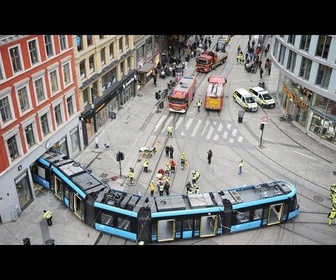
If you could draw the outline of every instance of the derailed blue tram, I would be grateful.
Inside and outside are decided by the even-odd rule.
[[[77,162],[65,156],[56,150],[51,149],[37,160],[32,169],[34,181],[53,192],[74,214],[85,223],[99,231],[136,242],[141,241],[145,244],[164,242],[172,242],[177,240],[212,237],[284,223],[296,217],[300,210],[295,186],[289,182],[281,180],[267,182],[232,188],[226,190],[188,195],[187,194],[152,197],[143,196],[118,190],[111,189],[107,183],[102,182]]]

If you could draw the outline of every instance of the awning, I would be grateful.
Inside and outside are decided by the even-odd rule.
[[[151,63],[145,63],[141,68],[137,69],[137,73],[147,73],[153,69],[156,65],[157,64]]]

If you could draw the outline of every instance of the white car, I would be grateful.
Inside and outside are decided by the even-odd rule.
[[[275,102],[274,100],[268,91],[263,88],[259,86],[255,86],[257,87],[251,87],[249,88],[249,92],[252,93],[252,94],[256,101],[261,107],[266,108],[274,108],[275,106]]]

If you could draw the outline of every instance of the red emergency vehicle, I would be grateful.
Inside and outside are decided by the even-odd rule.
[[[208,84],[207,91],[205,97],[204,103],[205,109],[214,110],[221,110],[223,105],[224,89],[224,87],[226,83],[226,79],[222,76],[217,75],[213,75],[208,78]]]
[[[196,78],[194,77],[193,77],[186,76],[182,77],[174,88],[171,92],[168,97],[169,103],[169,109],[171,112],[186,113],[191,103],[194,98],[196,90]]]

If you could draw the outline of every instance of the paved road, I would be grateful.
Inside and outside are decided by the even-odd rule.
[[[255,114],[245,114],[242,123],[238,123],[238,112],[242,109],[233,102],[231,94],[235,88],[257,85],[259,81],[259,74],[249,74],[245,72],[242,65],[237,65],[235,59],[236,48],[239,43],[243,47],[247,45],[248,36],[233,36],[228,49],[229,58],[222,70],[218,68],[213,73],[223,71],[229,81],[225,91],[226,97],[225,114],[231,121],[215,128],[207,127],[203,117],[207,113],[203,112],[198,115],[196,105],[187,114],[189,122],[180,124],[179,132],[174,139],[176,145],[185,138],[181,133],[188,133],[188,141],[198,137],[204,145],[199,148],[200,154],[205,154],[209,146],[215,147],[212,167],[214,176],[210,179],[216,185],[219,179],[224,187],[241,185],[260,180],[268,176],[277,177],[276,168],[299,186],[298,192],[306,206],[308,199],[321,201],[317,213],[327,213],[330,204],[328,200],[330,184],[335,181],[335,168],[336,151],[330,146],[322,144],[308,135],[293,123],[279,122],[278,118],[282,113],[279,107],[264,112],[260,110]],[[167,80],[158,79],[156,89],[151,82],[140,89],[136,97],[117,112],[116,119],[109,122],[99,134],[99,148],[96,150],[94,140],[76,159],[102,179],[107,180],[110,186],[116,189],[126,189],[125,178],[119,174],[127,174],[128,166],[135,166],[140,169],[138,148],[154,140],[158,134],[164,140],[166,134],[160,124],[170,116],[165,108],[158,112],[154,95],[155,91],[166,88]],[[32,245],[46,244],[48,240],[53,239],[56,245],[133,245],[135,244],[113,236],[103,235],[84,224],[76,217],[49,192],[35,199],[28,208],[23,211],[16,222],[0,225],[0,244],[9,245],[20,245],[24,237],[29,237]],[[177,244],[217,245],[222,244],[334,244],[336,236],[332,233],[328,234],[331,238],[322,243],[309,238],[294,239],[284,234],[283,239],[275,238],[280,232],[280,227],[271,227],[266,230],[235,234],[236,235],[189,241],[173,242]],[[270,76],[264,75],[264,82],[271,93],[277,88],[279,72],[273,68]],[[53,226],[48,227],[42,217],[42,209],[50,209],[54,212]],[[260,134],[259,125],[261,118],[266,114],[269,119],[264,131],[263,140],[260,146]],[[321,215],[317,218],[318,230],[329,231],[325,217]],[[248,157],[242,175],[237,175],[239,156]],[[125,152],[125,157],[121,169],[115,159],[117,151]],[[148,180],[141,178],[137,192],[146,193]],[[201,174],[206,174],[209,170],[207,165],[194,161]],[[195,61],[191,59],[184,74],[189,75],[193,73]],[[263,171],[269,163],[272,168],[272,174]],[[104,149],[103,143],[109,143],[110,149]],[[202,97],[202,92],[197,92],[196,98]],[[117,181],[110,180],[114,176],[118,176]],[[163,148],[159,143],[159,150]],[[256,236],[263,236],[262,240]],[[206,154],[203,160],[206,162]]]

